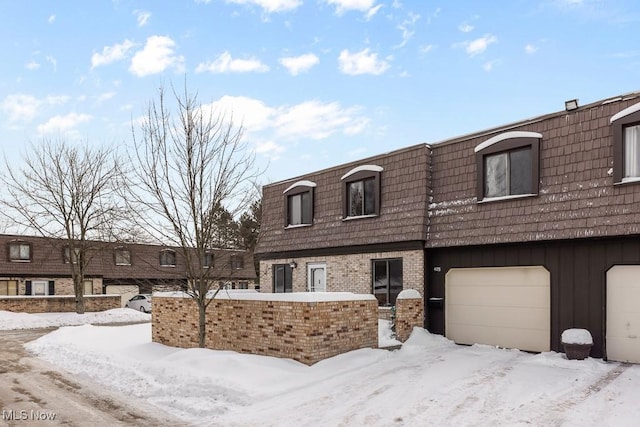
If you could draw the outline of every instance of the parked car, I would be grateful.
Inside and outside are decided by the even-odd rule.
[[[152,311],[152,306],[151,295],[147,294],[140,294],[136,295],[126,302],[125,308],[130,308],[141,311],[147,313]]]

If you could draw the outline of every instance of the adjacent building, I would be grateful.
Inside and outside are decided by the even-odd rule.
[[[560,336],[564,328],[587,328],[595,339],[591,356],[640,362],[640,177],[640,93],[633,93],[581,106],[567,104],[566,110],[429,145],[423,144],[270,185],[263,188],[263,222],[257,250],[263,291],[344,290],[376,294],[380,305],[392,305],[400,289],[417,289],[425,296],[426,328],[464,344],[482,343],[533,351],[562,351]]]
[[[138,293],[149,293],[155,288],[178,287],[186,282],[187,278],[185,262],[177,248],[135,243],[122,243],[92,242],[84,286],[84,294],[115,294],[130,295]],[[76,262],[74,249],[68,246],[65,240],[19,235],[0,235],[0,295],[74,295],[69,263]],[[212,249],[207,255],[205,262],[207,268],[215,269],[213,275],[229,287],[255,289],[256,275],[251,252],[226,249]]]

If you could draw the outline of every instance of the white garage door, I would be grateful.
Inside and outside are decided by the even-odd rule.
[[[606,333],[606,351],[608,360],[612,360],[624,362],[640,363],[640,266],[614,266],[607,273]]]
[[[107,285],[105,290],[106,294],[114,294],[121,295],[121,305],[123,308],[125,304],[130,298],[139,293],[139,287],[136,285]]]
[[[550,273],[541,266],[523,267],[481,268],[450,269],[445,279],[445,331],[448,338],[460,344],[483,344],[541,352],[550,350]]]

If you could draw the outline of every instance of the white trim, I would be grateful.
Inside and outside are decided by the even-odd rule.
[[[283,194],[288,192],[289,191],[294,188],[303,186],[306,187],[315,187],[318,185],[317,184],[311,181],[307,180],[302,180],[293,184],[283,191]]]
[[[520,138],[542,138],[542,134],[536,132],[520,131],[511,131],[509,132],[505,132],[495,136],[483,142],[475,147],[474,152],[478,152],[486,148],[499,142],[507,139]]]
[[[362,165],[354,168],[341,177],[341,181],[358,172],[363,171],[381,172],[384,170],[381,166],[375,165]]]
[[[351,216],[345,217],[347,218],[342,218],[342,221],[348,221],[356,219],[369,218],[374,218],[380,216],[376,214],[369,214],[367,215]]]
[[[610,124],[620,119],[638,111],[640,111],[640,103],[637,103],[633,105],[629,107],[628,107],[612,116],[610,120]]]
[[[294,225],[288,225],[284,228],[287,229],[293,229],[298,228],[309,227],[313,225],[314,224],[296,224]]]
[[[516,199],[532,197],[537,196],[537,194],[533,193],[527,193],[529,194],[524,194],[510,195],[494,197],[486,197],[476,203],[482,204],[480,203],[485,203],[498,201]]]

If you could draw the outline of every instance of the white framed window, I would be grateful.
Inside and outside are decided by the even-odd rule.
[[[31,262],[31,245],[27,243],[23,242],[10,242],[9,245],[9,260],[12,262]]]

